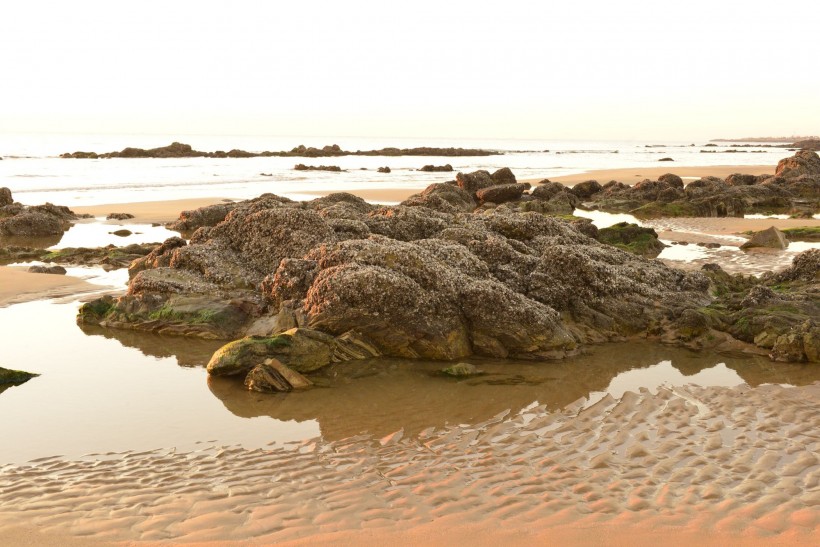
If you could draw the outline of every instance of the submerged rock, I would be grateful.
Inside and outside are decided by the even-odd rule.
[[[67,272],[65,268],[61,266],[57,265],[53,266],[40,266],[37,265],[29,267],[28,271],[31,273],[52,274],[55,275],[65,275]]]
[[[461,362],[445,368],[440,371],[446,375],[456,377],[463,377],[472,376],[478,374],[478,370],[473,364]]]

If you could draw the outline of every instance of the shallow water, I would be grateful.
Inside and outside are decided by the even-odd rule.
[[[79,304],[40,301],[0,308],[0,329],[5,334],[3,366],[41,373],[40,377],[1,393],[0,415],[16,417],[5,422],[0,463],[15,463],[55,455],[77,458],[89,453],[150,450],[163,447],[190,450],[202,443],[259,448],[269,444],[320,437],[330,442],[361,433],[378,437],[403,429],[406,435],[415,435],[427,428],[480,422],[507,410],[517,412],[535,403],[557,411],[582,397],[594,402],[608,393],[619,398],[625,390],[654,389],[661,385],[727,386],[768,383],[803,385],[820,379],[818,367],[776,364],[757,357],[734,359],[645,343],[618,344],[590,348],[590,354],[558,362],[531,362],[472,360],[483,374],[461,380],[439,375],[442,363],[388,359],[333,365],[315,377],[317,388],[299,393],[269,395],[248,392],[238,379],[208,378],[204,366],[221,342],[76,326],[73,321]]]

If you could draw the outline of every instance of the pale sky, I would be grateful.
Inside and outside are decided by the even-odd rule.
[[[628,1],[492,2],[489,8],[478,2],[416,0],[411,2],[315,1],[94,1],[48,2],[28,0],[5,3],[0,16],[0,132],[50,132],[520,138],[696,139],[820,133],[820,1],[762,2],[751,0]]]

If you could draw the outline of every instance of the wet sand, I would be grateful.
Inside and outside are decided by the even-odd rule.
[[[243,545],[279,542],[369,544],[397,541],[425,544],[481,544],[539,545],[550,539],[577,544],[648,544],[674,537],[674,543],[726,545],[813,544],[820,540],[820,436],[819,384],[788,389],[775,385],[731,388],[675,387],[624,393],[618,400],[609,395],[591,405],[582,399],[557,412],[536,403],[516,413],[503,412],[481,423],[452,425],[405,437],[402,430],[380,438],[360,436],[329,442],[317,439],[264,449],[213,447],[186,454],[168,450],[90,455],[87,459],[69,461],[56,457],[0,468],[0,527],[28,526],[21,532],[92,538],[107,541],[187,542]]]
[[[722,244],[740,246],[746,239],[734,238],[728,238],[725,236],[736,236],[748,231],[761,231],[773,226],[781,230],[802,227],[820,227],[820,219],[781,219],[775,218],[751,219],[731,217],[713,218],[694,218],[683,217],[679,218],[667,218],[651,220],[644,223],[656,229],[661,239],[682,240],[693,242],[718,242]]]
[[[694,179],[709,176],[724,178],[731,174],[738,173],[755,175],[774,174],[776,165],[736,165],[714,166],[685,166],[676,164],[672,162],[662,162],[657,167],[592,170],[583,173],[556,177],[543,177],[555,182],[560,182],[567,185],[573,185],[588,180],[596,180],[603,184],[611,180],[615,180],[627,184],[633,184],[645,179],[657,180],[659,176],[668,173],[672,173],[684,178]],[[522,182],[538,183],[541,179],[528,179]]]
[[[215,197],[211,198],[202,198],[175,200],[107,204],[87,206],[74,206],[71,210],[78,214],[88,214],[104,217],[111,213],[131,213],[135,218],[121,222],[134,223],[158,223],[163,224],[177,220],[181,211],[194,209],[233,200]],[[116,223],[120,221],[110,221]]]
[[[48,298],[54,298],[62,296],[77,294],[100,290],[99,286],[88,283],[81,279],[64,275],[30,273],[23,269],[4,266],[0,266],[0,308],[13,304]]]

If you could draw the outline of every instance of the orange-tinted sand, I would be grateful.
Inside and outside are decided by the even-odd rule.
[[[515,545],[573,544],[656,545],[808,545],[820,542],[820,440],[815,433],[820,429],[819,384],[802,387],[660,388],[656,394],[627,392],[617,400],[608,395],[590,406],[582,400],[558,412],[535,406],[470,425],[452,425],[408,438],[400,431],[379,439],[356,437],[334,442],[316,440],[267,449],[215,448],[185,455],[172,450],[102,455],[79,461],[46,458],[20,466],[4,466],[0,472],[0,528],[33,527],[46,534],[86,537],[107,541],[188,542],[213,545],[248,545],[293,542],[300,545],[330,544]]]
[[[16,303],[48,298],[54,298],[67,295],[93,291],[101,288],[77,278],[63,275],[29,273],[24,269],[0,266],[0,308]]]
[[[72,211],[78,214],[90,214],[96,216],[106,216],[111,213],[131,213],[135,218],[123,222],[136,223],[167,223],[177,219],[181,211],[194,209],[227,201],[234,201],[215,197],[213,198],[202,198],[175,200],[108,204],[72,207]]]

